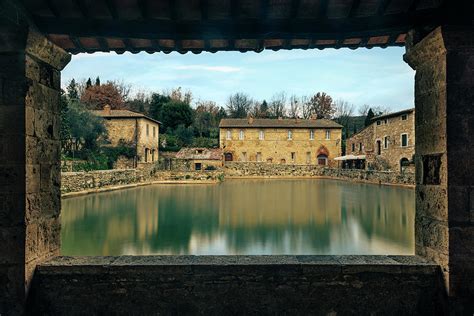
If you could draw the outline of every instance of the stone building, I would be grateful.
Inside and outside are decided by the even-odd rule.
[[[179,165],[181,170],[193,170],[197,171],[204,170],[211,170],[220,168],[223,164],[223,159],[222,150],[218,148],[182,148],[176,155],[174,161],[176,169]]]
[[[127,110],[112,110],[107,104],[103,110],[91,111],[96,115],[104,118],[106,127],[108,132],[108,140],[111,146],[115,146],[122,144],[135,147],[136,155],[133,161],[126,162],[120,159],[121,167],[136,167],[145,164],[150,164],[158,161],[159,133],[159,128],[160,122],[149,117],[143,114]]]
[[[361,157],[365,157],[365,164],[354,161],[352,166],[363,166],[370,168],[396,170],[408,169],[413,168],[413,159],[415,152],[415,109],[404,110],[379,116],[373,118],[371,124],[359,132],[354,135],[346,141],[346,155],[352,155]]]
[[[333,158],[339,156],[341,152],[341,132],[342,126],[330,120],[324,119],[311,119],[307,120],[299,119],[249,119],[223,119],[220,123],[220,147],[224,153],[225,161],[250,161],[271,163],[276,164],[335,165]]]

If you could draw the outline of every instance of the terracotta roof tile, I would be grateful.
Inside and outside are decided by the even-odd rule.
[[[157,123],[160,124],[162,123],[141,113],[131,111],[127,110],[110,110],[110,113],[107,113],[103,110],[92,110],[94,111],[90,111],[95,115],[105,118],[144,118]]]
[[[220,128],[233,127],[252,128],[250,127],[259,128],[341,128],[343,126],[331,120],[325,119],[316,119],[314,120],[310,119],[308,120],[302,119],[252,119],[254,120],[245,119],[222,119],[219,126]]]

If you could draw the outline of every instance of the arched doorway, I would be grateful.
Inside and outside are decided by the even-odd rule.
[[[233,161],[233,157],[232,153],[225,153],[224,155],[225,161]]]
[[[328,161],[329,153],[328,149],[323,145],[321,145],[317,152],[317,164],[320,165],[328,165]]]
[[[327,155],[323,154],[321,154],[317,156],[317,159],[318,165],[327,165],[328,159]]]
[[[401,157],[400,164],[400,172],[403,173],[406,168],[407,167],[408,167],[410,163],[408,159],[408,158],[403,157],[402,159]]]

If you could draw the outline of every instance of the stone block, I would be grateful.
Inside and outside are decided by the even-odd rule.
[[[32,57],[28,55],[26,57],[26,77],[41,84],[58,91],[60,90],[60,72],[49,65]]]
[[[40,167],[39,163],[34,165],[26,165],[26,193],[38,193],[40,190],[40,185],[41,181],[40,174]]]
[[[0,227],[0,245],[2,245],[2,249],[0,252],[0,265],[7,265],[20,264],[24,262],[25,248],[25,226],[15,226],[13,227]]]
[[[59,114],[60,110],[60,96],[59,91],[52,89],[33,81],[29,84],[26,95],[24,100],[26,106],[34,108],[36,110],[41,110],[57,114]]]
[[[25,207],[25,197],[24,193],[19,192],[17,193],[0,193],[0,227],[11,227],[25,224],[25,219],[23,211]]]
[[[66,52],[51,42],[45,37],[41,34],[35,31],[29,30],[26,46],[26,50],[27,54],[31,55],[49,65],[57,70],[61,70],[68,64],[71,59],[71,55]]]

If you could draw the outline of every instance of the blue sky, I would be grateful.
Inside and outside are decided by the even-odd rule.
[[[284,91],[289,95],[295,94],[299,96],[313,94],[322,90],[336,99],[343,99],[358,107],[364,104],[387,107],[391,110],[398,110],[413,107],[414,72],[402,59],[404,48],[375,48],[353,50],[345,49],[266,51],[259,53],[222,52],[216,53],[186,54],[172,53],[168,55],[161,53],[149,54],[145,53],[135,54],[127,53],[120,55],[113,53],[80,54],[74,56],[71,62],[62,73],[63,87],[73,78],[79,80],[99,76],[103,82],[109,80],[120,80],[133,86],[136,91],[161,91],[181,86],[183,90],[192,90],[195,100],[212,100],[224,106],[228,96],[235,92],[244,92],[259,100],[265,99],[269,100],[274,93]]]

